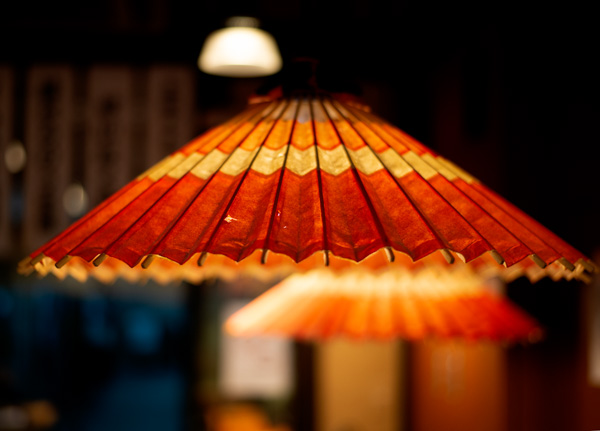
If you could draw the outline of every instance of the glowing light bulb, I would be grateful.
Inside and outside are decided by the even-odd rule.
[[[279,71],[282,65],[282,61],[276,41],[269,33],[257,28],[258,23],[256,19],[245,17],[235,17],[227,21],[228,26],[209,34],[205,42],[198,60],[198,66],[205,73],[216,75],[234,77],[254,77],[271,75]]]

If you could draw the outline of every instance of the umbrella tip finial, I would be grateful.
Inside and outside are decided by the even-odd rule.
[[[72,257],[73,256],[66,255],[58,261],[55,265],[56,268],[58,269],[62,268],[65,264],[69,262]]]
[[[545,261],[542,259],[536,254],[534,254],[530,255],[530,257],[540,268],[544,269],[546,266],[547,265]]]
[[[34,266],[43,260],[45,256],[44,253],[40,253],[32,259],[30,260],[29,264],[32,266]]]
[[[395,261],[395,256],[391,247],[388,246],[384,248],[384,249],[386,256],[389,262],[392,263]]]
[[[152,263],[153,262],[156,255],[150,254],[146,256],[141,265],[143,269],[147,269]]]
[[[207,258],[208,253],[205,251],[203,251],[200,255],[197,262],[197,265],[201,267],[202,266],[203,266]]]
[[[263,249],[262,251],[261,260],[261,264],[266,264],[268,255],[268,249]]]
[[[93,264],[96,268],[97,267],[103,263],[106,259],[109,256],[105,253],[101,253],[93,260]]]
[[[558,261],[559,263],[568,270],[571,271],[575,271],[576,267],[569,261],[564,257],[562,257],[558,259]]]
[[[491,250],[490,253],[490,254],[495,261],[500,265],[504,265],[505,263],[505,261],[499,253],[495,250]]]
[[[453,255],[452,255],[448,249],[442,249],[440,250],[447,263],[449,264],[453,264],[455,260]]]

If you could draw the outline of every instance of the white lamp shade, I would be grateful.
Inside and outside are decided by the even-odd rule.
[[[279,71],[282,65],[281,57],[276,43],[273,37],[266,32],[257,28],[247,27],[229,27],[212,32],[206,39],[198,60],[198,66],[204,72],[209,74],[233,77],[254,77],[271,75]]]

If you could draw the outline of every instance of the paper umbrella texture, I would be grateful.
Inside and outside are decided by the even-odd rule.
[[[177,279],[197,281],[205,277],[245,270],[266,276],[291,273],[328,265],[333,269],[357,264],[411,266],[441,259],[449,264],[458,258],[480,271],[510,279],[524,274],[532,280],[542,277],[587,279],[597,268],[588,258],[460,168],[371,112],[369,108],[350,96],[316,91],[287,94],[275,91],[266,96],[254,97],[242,113],[196,138],[142,174],[20,263],[19,271],[71,275],[82,280],[91,274],[108,283],[118,276],[136,280],[152,277],[162,281]]]

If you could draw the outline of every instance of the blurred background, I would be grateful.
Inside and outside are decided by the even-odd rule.
[[[375,113],[450,159],[589,256],[600,261],[598,186],[600,103],[598,54],[599,31],[589,4],[582,2],[552,5],[540,2],[332,1],[303,0],[275,1],[92,0],[85,2],[28,0],[0,5],[2,48],[0,52],[0,407],[0,429],[103,430],[296,430],[338,431],[397,430],[590,430],[600,428],[600,284],[542,280],[535,284],[519,279],[507,286],[507,295],[546,327],[546,339],[534,345],[500,345],[454,341],[363,343],[348,342],[304,343],[274,339],[231,340],[219,329],[225,315],[269,286],[249,282],[232,285],[215,279],[198,286],[184,284],[136,286],[122,281],[112,285],[16,275],[16,264],[22,259],[135,176],[195,136],[239,113],[256,90],[277,78],[231,78],[208,75],[197,69],[197,58],[205,38],[233,15],[253,16],[276,38],[285,65],[301,55],[316,58],[334,83],[357,92]]]

